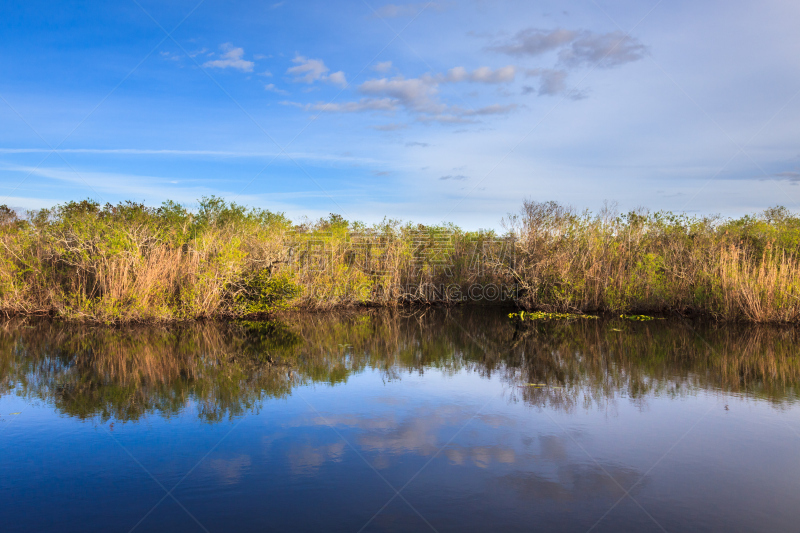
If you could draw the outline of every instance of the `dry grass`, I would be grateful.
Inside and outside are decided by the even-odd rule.
[[[734,219],[640,212],[620,214],[607,207],[596,216],[553,203],[525,202],[520,213],[505,218],[503,235],[490,231],[467,232],[451,225],[423,226],[390,221],[369,226],[336,216],[296,225],[281,215],[205,198],[196,213],[170,202],[157,209],[131,203],[101,206],[89,201],[67,203],[22,221],[6,208],[0,210],[0,311],[9,314],[46,314],[70,319],[109,322],[182,320],[209,317],[237,317],[274,312],[283,308],[328,309],[358,306],[393,306],[405,303],[503,302],[529,309],[562,312],[697,312],[721,319],[760,322],[797,322],[800,315],[800,218],[779,207],[759,215]]]

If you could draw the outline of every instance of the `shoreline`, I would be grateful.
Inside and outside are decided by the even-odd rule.
[[[704,310],[668,310],[654,311],[648,308],[627,310],[624,314],[617,311],[574,311],[567,313],[558,313],[548,309],[526,309],[510,304],[492,304],[429,302],[391,305],[361,304],[342,305],[331,307],[289,307],[273,313],[259,313],[238,316],[221,314],[209,316],[170,318],[129,318],[112,321],[89,317],[61,316],[54,312],[32,313],[0,311],[0,322],[26,321],[31,320],[96,327],[155,326],[176,326],[207,323],[232,324],[280,322],[306,316],[361,316],[365,314],[386,312],[403,316],[414,315],[434,310],[484,311],[508,314],[522,311],[526,314],[549,313],[570,315],[551,319],[529,319],[521,321],[509,318],[509,323],[525,326],[536,324],[570,323],[587,318],[596,318],[602,323],[632,316],[645,316],[646,320],[624,320],[628,322],[647,322],[651,320],[683,321],[724,326],[750,326],[795,327],[800,326],[800,320],[788,321],[757,321],[744,318],[724,319]]]
[[[103,206],[90,200],[63,204],[21,220],[7,206],[0,206],[0,314],[42,315],[95,323],[160,322],[269,316],[281,311],[420,306],[500,305],[524,310],[557,313],[587,313],[704,315],[721,322],[792,323],[800,322],[800,216],[780,207],[736,219],[646,211],[581,213],[553,202],[524,201],[521,211],[502,220],[503,234],[492,230],[468,231],[446,223],[434,226],[390,221],[369,225],[333,214],[315,222],[294,223],[280,213],[246,207],[212,197],[202,199],[197,212],[170,201],[157,208],[131,202]]]

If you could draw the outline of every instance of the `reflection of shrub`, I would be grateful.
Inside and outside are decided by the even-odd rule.
[[[288,307],[289,302],[300,294],[302,289],[292,282],[288,275],[284,274],[272,277],[268,269],[262,269],[246,280],[242,292],[236,295],[236,311],[244,315],[264,313],[271,313]]]
[[[256,321],[242,320],[237,322],[242,328],[241,336],[243,341],[242,350],[246,355],[260,361],[265,361],[271,364],[289,364],[296,353],[297,348],[303,343],[302,338],[284,324],[274,321]]]
[[[7,321],[0,328],[0,394],[47,402],[60,413],[81,418],[136,420],[155,412],[167,417],[194,409],[202,420],[214,422],[256,411],[265,399],[286,397],[296,385],[316,383],[335,385],[366,369],[376,370],[387,380],[402,379],[404,375],[435,371],[450,375],[464,371],[522,386],[513,396],[535,405],[570,412],[596,407],[608,410],[609,403],[630,401],[640,408],[651,398],[677,398],[704,389],[764,398],[783,409],[796,402],[800,384],[800,328],[750,326],[728,328],[696,321],[690,328],[680,321],[623,322],[619,317],[611,320],[537,320],[518,328],[505,314],[485,309],[434,309],[422,314],[400,314],[393,312],[288,314],[284,324],[276,321],[196,322],[168,328],[112,328],[75,326],[56,321],[29,322]],[[544,387],[523,386],[528,383],[548,385]]]

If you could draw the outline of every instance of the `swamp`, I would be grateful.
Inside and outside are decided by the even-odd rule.
[[[9,319],[0,327],[0,477],[3,481],[0,515],[13,531],[148,531],[157,530],[320,531],[528,531],[532,528],[565,531],[699,531],[794,530],[800,452],[798,331],[792,326],[726,323],[675,317],[653,321],[606,315],[593,319],[517,320],[499,307],[462,306],[457,308],[389,309],[277,314],[271,321],[207,321],[115,326],[24,318]]]

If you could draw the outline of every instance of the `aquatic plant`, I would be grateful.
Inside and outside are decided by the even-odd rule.
[[[551,313],[539,311],[527,312],[521,311],[517,313],[510,313],[508,318],[516,319],[520,321],[555,320],[593,319],[597,319],[599,317],[592,315],[565,313]]]
[[[622,314],[624,315],[620,315],[620,318],[633,321],[641,321],[639,322],[646,321],[659,320],[663,320],[663,318],[646,315],[626,315]]]

